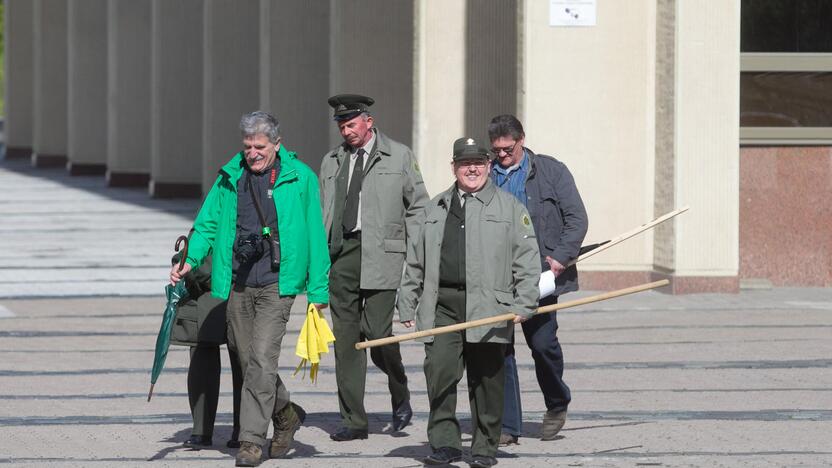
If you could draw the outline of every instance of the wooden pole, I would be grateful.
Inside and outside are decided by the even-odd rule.
[[[355,348],[359,350],[431,336],[468,329],[479,326],[514,320],[515,313],[507,313],[499,315],[471,321],[400,335],[356,343]],[[536,314],[550,313],[559,310],[596,302],[636,293],[660,287],[669,284],[668,279],[608,292],[580,299],[538,308]]]
[[[583,254],[571,261],[566,267],[573,265],[624,241],[634,236],[668,220],[688,210],[690,206],[684,206],[684,207],[668,213],[657,218],[652,221],[635,228],[611,240],[597,248]]]

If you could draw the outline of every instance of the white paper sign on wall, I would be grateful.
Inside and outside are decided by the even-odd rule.
[[[550,26],[596,26],[596,0],[550,0]]]

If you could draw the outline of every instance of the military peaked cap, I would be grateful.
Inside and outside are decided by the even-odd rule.
[[[474,159],[490,159],[491,155],[490,151],[478,144],[473,138],[467,137],[463,137],[455,140],[453,147],[453,161],[469,160]]]
[[[374,104],[374,99],[366,96],[354,94],[341,94],[330,97],[328,100],[329,105],[334,108],[334,119],[337,121],[348,120],[364,112],[368,112],[368,108]]]

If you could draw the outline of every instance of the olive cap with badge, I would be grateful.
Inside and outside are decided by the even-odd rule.
[[[330,97],[328,100],[329,105],[334,108],[334,120],[339,121],[349,120],[365,112],[369,112],[369,107],[375,103],[374,98],[356,94],[340,94]]]
[[[492,155],[490,151],[475,141],[475,139],[468,137],[461,137],[454,142],[453,149],[453,161],[455,162],[465,160],[483,159],[490,160]]]

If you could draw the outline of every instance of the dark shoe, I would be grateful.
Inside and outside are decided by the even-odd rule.
[[[565,423],[567,415],[567,410],[562,410],[558,411],[550,410],[544,414],[541,435],[541,440],[554,440],[557,435],[563,427]]]
[[[428,465],[445,465],[462,460],[462,452],[458,449],[450,447],[441,447],[433,452],[432,454],[424,459],[424,463]]]
[[[506,433],[502,433],[499,440],[498,445],[499,446],[519,445],[519,436],[514,435]]]
[[[290,402],[278,414],[274,421],[274,432],[269,451],[270,458],[277,458],[284,457],[289,451],[294,438],[294,434],[299,428],[305,419],[306,415],[305,411],[298,405]]]
[[[360,439],[368,439],[368,430],[353,429],[345,427],[334,433],[330,434],[330,438],[335,441],[348,441]]]
[[[212,446],[212,438],[200,435],[192,435],[182,444],[186,447],[198,450],[202,448]]]
[[[255,467],[261,464],[262,450],[260,446],[251,442],[243,441],[235,459],[235,466],[240,467]]]
[[[392,429],[397,432],[403,430],[411,421],[413,413],[409,400],[404,400],[398,407],[394,409],[392,417]]]
[[[488,468],[493,466],[497,464],[498,462],[496,458],[491,456],[481,455],[474,455],[470,463],[470,467],[475,468]]]

